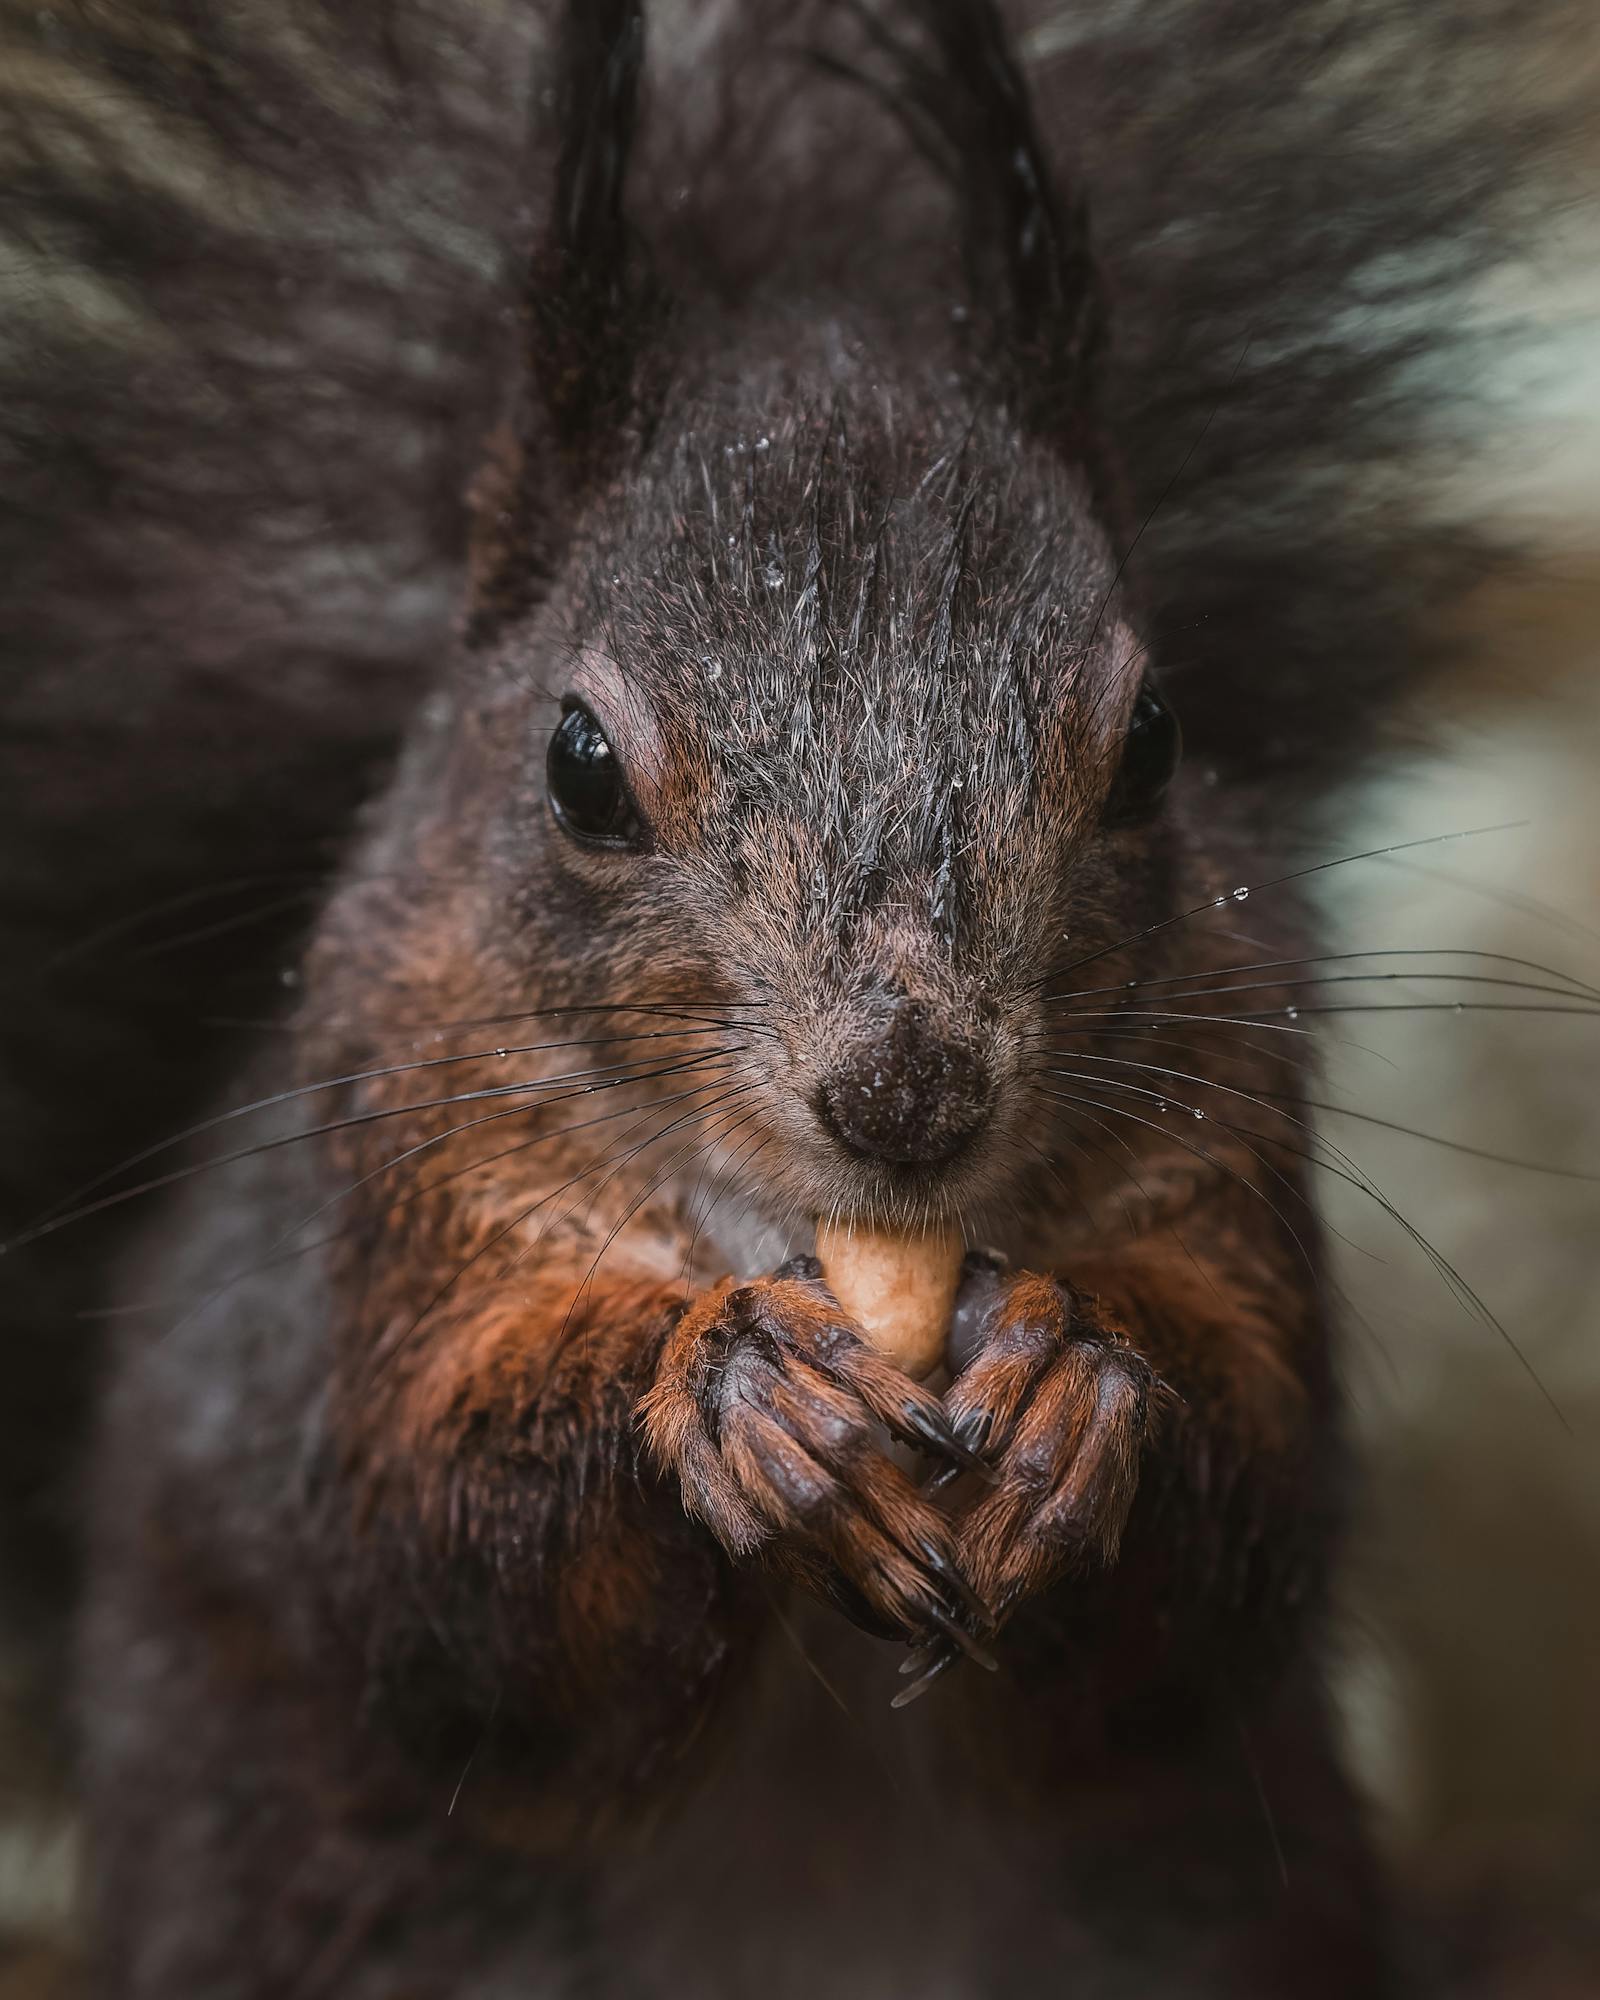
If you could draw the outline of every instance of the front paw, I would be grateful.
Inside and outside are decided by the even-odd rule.
[[[992,1663],[967,1629],[990,1622],[987,1608],[968,1586],[957,1561],[952,1526],[887,1455],[885,1432],[950,1464],[977,1464],[955,1436],[939,1402],[868,1347],[809,1263],[750,1285],[722,1284],[692,1303],[666,1342],[654,1385],[639,1407],[646,1440],[656,1460],[678,1478],[686,1505],[736,1558],[760,1557],[881,1635],[923,1640],[937,1636],[987,1665]]]
[[[1064,1573],[1114,1561],[1136,1492],[1142,1454],[1159,1393],[1155,1377],[1109,1314],[1086,1296],[1045,1276],[1026,1273],[1008,1277],[980,1267],[970,1274],[961,1309],[971,1325],[967,1359],[944,1402],[957,1437],[984,1457],[997,1477],[957,1514],[958,1550],[966,1575],[999,1617]]]

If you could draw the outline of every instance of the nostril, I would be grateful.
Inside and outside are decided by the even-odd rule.
[[[837,1139],[853,1153],[905,1163],[939,1164],[955,1155],[987,1122],[992,1091],[988,1070],[978,1053],[967,1043],[944,1038],[932,1028],[921,1005],[907,1001],[898,1006],[877,1034],[854,1051],[821,1085],[815,1102],[819,1117]]]

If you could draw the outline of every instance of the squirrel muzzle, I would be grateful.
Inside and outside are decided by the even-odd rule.
[[[874,1032],[822,1081],[815,1104],[821,1123],[852,1154],[900,1163],[941,1164],[961,1152],[989,1120],[993,1091],[987,1064],[970,1043],[944,1035],[924,1001],[901,997],[876,1022]]]

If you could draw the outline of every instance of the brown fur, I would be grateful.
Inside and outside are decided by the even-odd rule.
[[[1329,666],[1308,596],[1273,597],[1274,552],[1229,537],[1128,570],[1162,450],[1218,386],[1224,312],[1185,397],[1143,408],[1117,342],[1159,341],[1187,292],[1139,318],[1141,267],[1113,213],[1101,259],[1092,204],[1040,134],[998,16],[978,0],[818,12],[817,115],[794,134],[818,216],[788,261],[740,221],[740,151],[780,142],[762,107],[701,144],[717,171],[681,211],[634,171],[639,43],[632,7],[572,7],[546,69],[556,153],[473,517],[465,635],[317,925],[255,1143],[201,1179],[141,1282],[184,1307],[118,1351],[98,1440],[83,1702],[106,1987],[121,1994],[782,1993],[1381,1994],[1390,1976],[1382,1906],[1316,1685],[1318,1590],[1339,1508],[1338,1425],[1300,1127],[1305,1060],[1274,968],[1304,950],[1292,890],[1242,910],[1234,892],[1267,872],[1249,792],[1193,759],[1165,800],[1119,815],[1130,717],[1244,547],[1259,566],[1210,635],[1198,740],[1254,778],[1372,725],[1352,682],[1304,700]],[[893,1227],[954,1216],[975,1247],[942,1397],[873,1356],[804,1256],[812,1218],[837,1210]],[[870,1072],[903,1006],[983,1079],[983,1129],[944,1162],[846,1148],[817,1111],[842,1064]],[[544,754],[566,696],[591,706],[626,774],[642,831],[633,852],[569,839],[546,797]],[[1308,509],[1275,551],[1340,579],[1370,561],[1395,621],[1364,668],[1412,657],[1401,614],[1437,566]],[[858,155],[837,147],[841,80],[891,100]],[[885,1638],[937,1689],[888,1724]],[[891,188],[877,271],[861,246],[855,173]],[[1237,437],[1215,485],[1242,522],[1261,474]],[[1242,666],[1260,706],[1237,747],[1226,732]],[[1340,416],[1363,447],[1383,426],[1352,402]],[[1206,1000],[1247,990],[1244,1020]]]

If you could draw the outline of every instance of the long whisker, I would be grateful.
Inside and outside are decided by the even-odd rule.
[[[160,938],[126,953],[120,962],[129,965],[148,961],[264,923],[290,910],[318,904],[323,900],[326,891],[320,886],[276,898],[201,926]]]
[[[537,1115],[548,1108],[547,1101],[532,1105],[520,1105],[479,1118],[461,1121],[390,1158],[335,1193],[275,1239],[262,1259],[235,1273],[209,1293],[187,1304],[184,1316],[168,1331],[172,1333],[254,1274],[278,1262],[334,1245],[361,1225],[356,1222],[291,1249],[294,1239],[360,1190],[416,1156],[486,1122]],[[541,1144],[630,1117],[637,1123],[653,1112],[719,1088],[724,1074],[715,1075],[709,1081],[642,1106],[631,1104],[524,1138],[386,1201],[387,1213],[409,1206],[449,1184]],[[183,1301],[170,1301],[120,1309],[125,1311],[163,1309]]]
[[[1265,1190],[1225,1161],[1154,1121],[1140,1117],[1120,1105],[1109,1105],[1098,1099],[1086,1098],[1036,1085],[1042,1096],[1111,1116],[1122,1117],[1156,1132],[1214,1169],[1223,1173],[1265,1205],[1287,1232],[1313,1279],[1320,1277],[1316,1261],[1294,1225]],[[1092,1090],[1100,1083],[1100,1079],[1076,1079]],[[1301,1191],[1294,1188],[1296,1199],[1309,1207]],[[1212,1121],[1221,1126],[1222,1120]]]
[[[312,879],[326,883],[327,870],[302,869],[239,876],[192,887],[132,912],[127,912],[60,947],[24,976],[39,979],[83,958],[90,957],[101,947],[153,920],[250,889],[279,886],[286,882]]]
[[[1600,1002],[1600,990],[1568,973],[1519,956],[1467,947],[1383,948],[1379,949],[1318,954],[1207,968],[1147,977],[1101,988],[1073,988],[1066,995],[1047,995],[1045,999],[1102,997],[1123,991],[1153,991],[1197,978],[1221,979],[1249,973],[1295,970],[1299,967],[1376,959],[1405,958],[1469,957],[1482,962],[1504,964],[1566,983],[1555,991],[1581,994]],[[1439,973],[1409,975],[1402,971],[1383,974],[1349,975],[1345,977],[1389,978],[1424,977],[1486,980],[1486,975]],[[1307,984],[1302,982],[1262,982],[1266,984]],[[1168,993],[1164,998],[1180,998],[1188,996]],[[1334,975],[1328,975],[1325,983],[1334,983]],[[1506,980],[1507,986],[1520,983]]]
[[[406,1114],[551,1089],[562,1083],[582,1083],[572,1094],[586,1094],[659,1075],[669,1075],[702,1057],[696,1055],[685,1062],[629,1077],[613,1073],[634,1065],[621,1064],[479,1089],[358,1113],[269,1139],[167,1172],[46,1219],[0,1245],[0,1254],[11,1251],[120,1204],[212,1171],[294,1144],[369,1125]],[[706,1055],[727,1053],[718,1049],[702,1053]],[[602,1082],[580,1080],[597,1077],[607,1078]]]
[[[369,1360],[368,1385],[375,1388],[379,1374],[393,1364],[452,1290],[470,1270],[543,1207],[606,1165],[605,1160],[595,1161],[512,1216],[457,1265],[448,1278],[398,1336],[391,1336],[376,1348]],[[681,1126],[686,1120],[711,1114],[724,1100],[718,1099],[711,1106],[686,1113],[628,1151],[624,1161]],[[736,1086],[731,1096],[755,1086]]]
[[[1057,1185],[1073,1204],[1080,1209],[1092,1226],[1095,1219],[1093,1211],[1081,1190],[1066,1178],[1057,1162],[1028,1134],[1018,1133],[1018,1138],[1045,1168]],[[1086,1154],[1090,1153],[1090,1143],[1080,1134],[1063,1133],[1059,1134],[1078,1150]],[[1115,1196],[1122,1208],[1129,1227],[1130,1237],[1137,1239],[1137,1229],[1125,1199],[1118,1190]]]
[[[1450,870],[1413,861],[1390,859],[1389,866],[1394,869],[1441,881],[1461,890],[1519,913],[1533,917],[1571,935],[1591,942],[1600,941],[1600,932],[1549,902],[1495,885],[1478,882]]]
[[[155,1158],[242,1118],[283,1106],[320,1092],[458,1064],[551,1052],[574,1047],[594,1047],[680,1037],[710,1029],[665,1028],[624,1035],[569,1037],[546,1042],[489,1047],[352,1071],[285,1089],[208,1117],[146,1146],[67,1194],[29,1226],[34,1229],[55,1218],[64,1207],[75,1206],[109,1182]],[[586,1012],[582,1009],[549,1009],[549,1013]],[[738,1024],[726,1022],[717,1024],[727,1030]]]
[[[764,1140],[753,1151],[730,1160],[716,1176],[708,1192],[705,1187],[705,1169],[702,1170],[689,1204],[693,1224],[684,1260],[684,1282],[688,1286],[694,1257],[702,1233],[722,1191],[749,1163],[763,1148]],[[724,1146],[727,1136],[723,1133],[717,1143]],[[757,1138],[762,1138],[758,1127]]]
[[[771,1004],[768,1000],[756,999],[708,1004],[702,1001],[682,1007],[659,1002],[572,1003],[493,1014],[387,1023],[385,1031],[396,1038],[515,1026],[531,1020],[573,1015],[624,1015],[744,1029],[773,1036],[778,1032],[762,1023],[734,1018],[747,1011],[764,1009]],[[219,1025],[279,1031],[298,1036],[337,1035],[367,1025],[344,1017],[318,1018],[302,1015],[285,1020],[224,1018]]]
[[[1577,1007],[1489,1001],[1292,1003],[1283,1007],[1233,1014],[1218,1011],[1186,1012],[1131,1007],[1086,1009],[1079,1013],[1067,1010],[1055,1015],[1056,1032],[1062,1032],[1061,1022],[1107,1022],[1131,1032],[1140,1022],[1181,1022],[1189,1024],[1248,1027],[1309,1038],[1311,1030],[1291,1025],[1305,1019],[1338,1014],[1394,1015],[1421,1013],[1508,1013],[1537,1018],[1541,1016],[1594,1018],[1600,1010],[1588,1005]]]
[[[693,1117],[710,1118],[729,1102],[745,1096],[759,1087],[751,1081],[723,1094],[710,1105],[676,1120],[662,1131],[613,1160],[600,1180],[584,1197],[588,1208],[586,1225],[602,1192],[632,1160],[650,1144],[691,1122]],[[548,1219],[532,1244],[518,1254],[513,1261],[513,1268],[541,1243],[552,1228],[576,1215],[578,1203],[574,1202],[564,1210]],[[753,1110],[738,1119],[739,1126],[758,1115],[758,1110]],[[630,1218],[635,1209],[631,1207],[625,1211],[623,1222]],[[708,1141],[720,1137],[722,1128],[708,1136]],[[616,1232],[615,1227],[602,1246],[603,1251]]]
[[[588,1271],[570,1301],[558,1338],[557,1352],[566,1340],[573,1319],[595,1279],[602,1259],[621,1231],[651,1196],[688,1160],[718,1141],[723,1134],[714,1132],[700,1145],[693,1145],[680,1151],[652,1178],[627,1207],[608,1232],[591,1262]],[[760,1115],[758,1106],[748,1117]]]
[[[1332,858],[1255,883],[1244,885],[1230,893],[1209,899],[1145,927],[1119,941],[1086,954],[1066,966],[1046,972],[1036,984],[1041,985],[1119,952],[1231,902],[1240,902],[1255,894],[1315,876],[1333,869],[1372,859],[1511,830],[1526,825],[1524,820],[1458,831],[1384,846]]]
[[[1352,1161],[1350,1172],[1273,1134],[1246,1131],[1210,1114],[1198,1113],[1222,1129],[1244,1139],[1258,1139],[1281,1149],[1324,1173],[1349,1183],[1375,1203],[1425,1256],[1457,1301],[1502,1340],[1563,1426],[1570,1431],[1567,1418],[1517,1342],[1487,1304],[1453,1264],[1421,1233]],[[1133,1085],[1115,1085],[1107,1080],[1101,1085],[1152,1097]],[[1177,1136],[1151,1121],[1140,1117],[1137,1121],[1170,1138]],[[1126,1109],[1101,1104],[1100,1108],[1119,1116],[1134,1118]],[[1338,1158],[1348,1159],[1335,1148],[1329,1148]]]
[[[1073,1050],[1052,1050],[1045,1053],[1083,1062],[1162,1076],[1242,1099],[1269,1115],[1287,1118],[1292,1115],[1267,1099],[1281,1098],[1329,1114],[1344,1116],[1467,1156],[1519,1169],[1587,1183],[1600,1182],[1600,1173],[1563,1167],[1496,1152],[1415,1128],[1346,1106],[1298,1093],[1281,1092],[1262,1087],[1253,1093],[1199,1074],[1120,1057],[1104,1057]],[[1053,1076],[1070,1075],[1074,1072],[1049,1069],[1042,1072]],[[1293,1120],[1308,1129],[1303,1120]]]
[[[1229,1032],[1227,1039],[1237,1046],[1204,1046],[1197,1040],[1157,1033],[1154,1026],[1139,1024],[1121,1025],[1114,1014],[1107,1025],[1083,1027],[1073,1022],[1064,1028],[1060,1021],[1043,1030],[1019,1038],[1032,1047],[1059,1033],[1072,1033],[1074,1043],[1093,1040],[1134,1043],[1141,1050],[1168,1048],[1210,1062],[1240,1063],[1260,1060],[1296,1062],[1302,1054],[1309,1058],[1315,1052],[1314,1043],[1330,1044],[1372,1058],[1392,1070],[1400,1066],[1380,1050],[1330,1034],[1315,1038],[1310,1030],[1299,1031],[1305,1046],[1302,1050],[1282,1043],[1275,1046],[1258,1042],[1252,1037],[1256,1024],[1235,1022],[1225,1015],[1197,1017]]]
[[[1130,1144],[1104,1120],[1090,1116],[1087,1121],[1094,1125],[1126,1154],[1128,1162],[1126,1171],[1134,1186],[1152,1214],[1156,1214],[1157,1206],[1139,1175],[1140,1158]],[[1200,1262],[1189,1244],[1169,1219],[1164,1225],[1209,1289],[1220,1298],[1220,1293],[1214,1277]],[[1114,1197],[1123,1211],[1132,1242],[1139,1241],[1139,1232],[1126,1200],[1120,1190],[1113,1190]],[[1057,1136],[1089,1145],[1103,1158],[1112,1158],[1108,1146],[1086,1140],[1082,1133],[1068,1134],[1062,1131]],[[1048,1155],[1030,1141],[1034,1151],[1048,1164]]]
[[[1505,975],[1393,970],[1369,973],[1326,974],[1300,978],[1264,980],[1185,987],[1156,996],[1162,1000],[1177,1001],[1239,994],[1265,990],[1290,992],[1356,983],[1445,983],[1489,986],[1559,998],[1591,997],[1589,989],[1522,980]],[[1081,996],[1074,991],[1042,997],[1046,1005],[1056,1006]],[[1137,993],[1144,991],[1147,985],[1165,985],[1163,981],[1126,983],[1119,991]],[[1222,973],[1204,972],[1187,976],[1202,979],[1223,977]],[[1600,1002],[1600,994],[1592,994],[1593,1001]],[[1600,1005],[1589,1009],[1600,1013]]]

